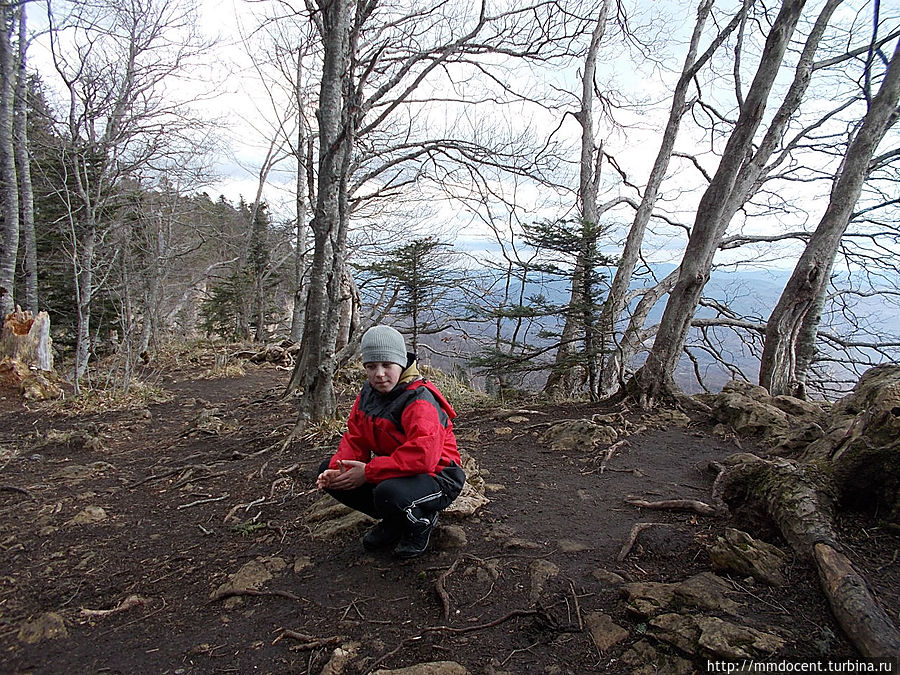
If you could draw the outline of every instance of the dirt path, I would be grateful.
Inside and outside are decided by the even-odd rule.
[[[703,660],[656,638],[648,642],[648,619],[636,615],[623,598],[623,582],[678,582],[710,569],[707,548],[728,523],[720,517],[673,511],[651,511],[626,504],[625,498],[708,500],[714,475],[707,466],[738,449],[694,425],[650,428],[638,418],[619,418],[622,446],[603,466],[607,444],[554,449],[545,434],[562,419],[588,419],[608,412],[586,404],[464,413],[456,424],[461,444],[481,465],[490,502],[469,519],[444,519],[432,553],[407,563],[363,553],[356,533],[326,540],[314,537],[304,512],[319,497],[312,488],[315,468],[333,442],[313,436],[282,453],[279,442],[294,423],[290,403],[277,399],[287,374],[261,366],[240,378],[201,381],[186,374],[167,384],[176,398],[138,411],[63,416],[2,401],[0,437],[0,645],[4,672],[320,673],[339,645],[349,654],[342,672],[355,673],[431,661],[456,660],[473,673],[629,673],[673,663],[698,668]],[[854,655],[832,622],[809,569],[794,560],[784,569],[790,583],[777,590],[741,578],[728,579],[728,598],[740,605],[741,622],[782,636],[781,656]],[[623,561],[616,558],[637,522],[652,522]],[[597,622],[619,626],[618,640],[606,647],[594,629]]]

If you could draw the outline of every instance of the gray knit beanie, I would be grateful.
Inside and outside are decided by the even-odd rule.
[[[382,362],[396,363],[405,369],[408,359],[404,338],[399,331],[389,326],[383,325],[376,325],[367,330],[361,339],[362,363]]]

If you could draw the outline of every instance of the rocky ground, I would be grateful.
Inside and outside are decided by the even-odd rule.
[[[31,673],[143,672],[166,673],[367,673],[441,661],[445,673],[686,673],[705,670],[708,658],[856,658],[855,652],[835,624],[811,566],[795,558],[772,530],[749,514],[726,515],[711,496],[718,461],[750,446],[679,413],[649,416],[587,404],[553,405],[524,401],[464,410],[457,421],[458,438],[470,457],[471,487],[458,513],[445,513],[429,554],[405,563],[363,552],[359,539],[367,523],[334,510],[313,488],[315,469],[335,443],[338,427],[323,428],[283,448],[295,417],[291,402],[279,399],[288,374],[270,365],[248,365],[243,375],[211,378],[202,360],[160,380],[170,399],[135,408],[94,411],[0,399],[0,661],[4,672]],[[891,616],[898,618],[897,536],[872,517],[856,514],[840,521],[850,554]],[[727,541],[745,546],[744,529],[782,550],[770,560],[772,579],[721,561]],[[640,504],[681,499],[665,510]]]

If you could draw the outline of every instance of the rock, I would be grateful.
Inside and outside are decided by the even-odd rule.
[[[754,538],[745,532],[731,528],[725,528],[724,537],[719,537],[709,548],[709,555],[713,569],[733,571],[743,576],[751,576],[770,585],[781,586],[786,582],[780,570],[786,561],[786,555],[779,548]]]
[[[440,661],[436,662],[424,663],[393,670],[380,669],[374,672],[373,675],[469,675],[469,671],[465,667],[458,663],[451,661]]]
[[[540,437],[540,441],[548,445],[555,451],[568,452],[580,452],[589,451],[599,445],[607,445],[617,441],[618,435],[615,429],[604,424],[600,424],[588,419],[578,419],[565,421],[552,425]]]
[[[651,633],[658,638],[693,656],[716,657],[726,659],[757,659],[771,656],[785,645],[784,640],[776,635],[733,623],[714,617],[667,613],[655,617],[650,621]]]
[[[338,503],[331,497],[326,495],[312,504],[303,515],[302,518],[310,529],[312,536],[317,539],[326,540],[334,539],[347,534],[360,534],[375,521],[369,516]]]
[[[787,414],[794,417],[805,416],[812,418],[816,418],[822,416],[824,412],[822,405],[786,395],[779,395],[772,398],[772,403]]]
[[[19,641],[28,644],[35,644],[49,639],[68,638],[68,633],[64,619],[60,614],[53,612],[46,612],[33,620],[25,622],[20,628],[17,636]]]
[[[214,600],[239,592],[249,590],[257,590],[273,577],[273,572],[278,572],[285,568],[287,564],[284,560],[278,557],[260,557],[245,564],[225,582],[210,594],[210,599]]]
[[[615,623],[609,615],[602,613],[595,612],[585,615],[585,622],[587,626],[594,644],[603,653],[616,644],[628,638],[629,632]]]
[[[108,516],[104,509],[98,506],[88,506],[66,523],[68,525],[86,525],[101,522],[107,520]]]
[[[349,643],[336,648],[333,652],[331,657],[321,671],[320,675],[341,675],[351,663],[356,656],[359,646],[355,643]]]
[[[607,584],[616,586],[624,584],[626,580],[620,575],[602,568],[597,568],[591,573],[593,577],[599,581]]]
[[[646,421],[650,425],[659,428],[665,429],[673,426],[682,427],[688,426],[691,422],[690,417],[681,411],[674,409],[661,409],[654,414],[648,417]]]
[[[633,668],[632,675],[658,675],[662,673],[669,675],[692,675],[695,670],[692,662],[676,655],[668,654],[659,651],[646,640],[640,640],[622,654],[622,661]]]
[[[472,455],[464,450],[460,450],[462,467],[466,474],[466,482],[460,495],[442,514],[451,518],[462,518],[471,517],[479,509],[491,501],[485,496],[486,486],[484,476],[478,464]]]
[[[543,559],[537,559],[530,564],[529,571],[531,579],[531,587],[529,597],[532,602],[538,601],[546,586],[547,581],[557,576],[560,570],[558,566],[551,562]]]
[[[720,657],[727,659],[756,659],[771,656],[784,646],[785,641],[779,636],[736,624],[714,617],[703,616],[696,619],[701,632],[698,643],[704,655]]]
[[[674,598],[674,584],[668,584],[657,582],[636,582],[623,585],[620,591],[625,595],[628,610],[642,618],[647,618],[655,615],[668,608]]]
[[[727,583],[712,573],[705,572],[678,583],[642,582],[623,584],[621,591],[627,598],[627,609],[644,619],[661,613],[666,610],[686,606],[702,609],[737,614],[740,606],[724,595],[732,589]]]
[[[313,566],[313,562],[309,556],[298,556],[295,560],[293,566],[293,571],[295,574],[299,574]]]
[[[451,549],[460,549],[466,547],[468,543],[465,531],[460,525],[442,525],[436,530],[437,538],[437,544],[439,548],[444,550]]]
[[[700,630],[694,617],[676,613],[665,613],[650,619],[650,631],[653,636],[674,646],[683,652],[692,655],[697,655]]]
[[[563,539],[558,542],[560,551],[564,553],[575,553],[582,552],[592,549],[589,545],[579,542],[567,539]]]
[[[731,586],[725,581],[711,572],[703,572],[688,579],[676,585],[674,591],[675,599],[682,604],[710,611],[719,611],[734,615],[739,613],[740,605],[726,597],[726,593],[732,590]]]

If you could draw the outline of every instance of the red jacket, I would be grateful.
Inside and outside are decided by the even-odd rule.
[[[419,379],[385,394],[378,393],[366,382],[353,406],[349,417],[347,430],[343,435],[336,453],[330,460],[330,469],[338,468],[338,460],[356,460],[366,462],[365,474],[367,482],[376,483],[392,478],[422,474],[435,475],[452,463],[462,465],[451,420],[457,415],[437,387],[425,380]]]

